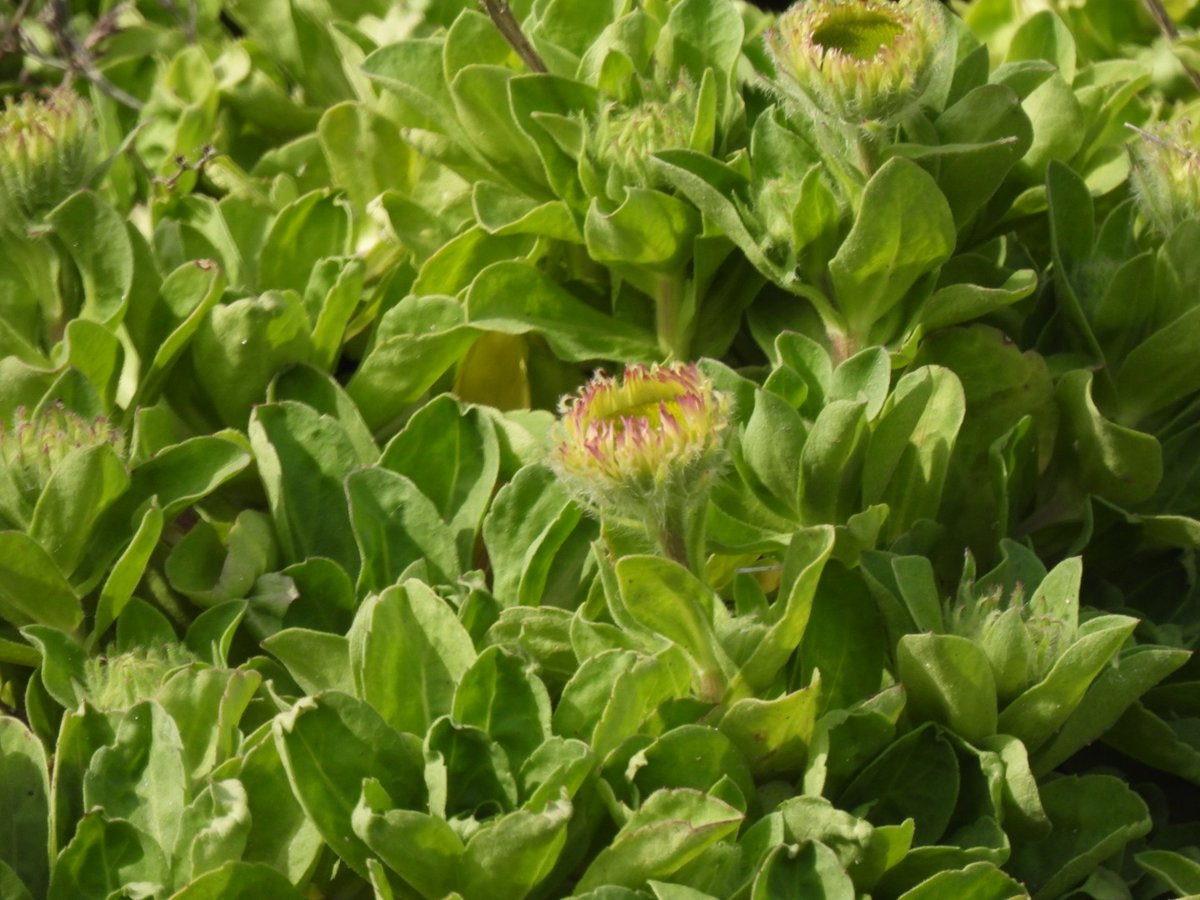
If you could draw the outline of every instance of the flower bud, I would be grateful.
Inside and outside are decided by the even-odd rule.
[[[777,69],[777,89],[805,114],[814,109],[833,119],[855,124],[867,122],[892,123],[919,102],[933,74],[946,28],[940,4],[933,0],[803,0],[785,11],[767,37],[767,47]]]
[[[1196,151],[1195,129],[1189,120],[1185,119],[1170,123],[1161,123],[1149,131],[1137,130],[1139,137],[1130,144],[1132,161],[1131,180],[1139,206],[1154,228],[1163,236],[1169,235],[1183,221],[1200,216],[1200,152]]]
[[[83,186],[99,159],[99,143],[91,109],[87,102],[69,89],[56,88],[39,97],[27,94],[16,100],[8,97],[0,117],[0,228],[20,228],[29,225]]]
[[[635,106],[612,104],[603,110],[592,136],[592,154],[606,170],[607,192],[617,200],[623,186],[657,187],[662,180],[654,173],[650,159],[652,154],[665,150],[687,148],[690,144],[694,115],[692,91],[682,85],[674,89],[666,101],[650,100]]]
[[[693,363],[664,366],[629,365],[621,379],[599,375],[573,396],[563,400],[551,463],[567,487],[582,504],[606,519],[644,524],[653,536],[663,541],[670,556],[678,557],[687,523],[681,520],[706,500],[708,487],[726,460],[725,440],[730,418],[730,400],[714,388]]]
[[[56,468],[68,454],[77,449],[108,444],[120,451],[124,442],[121,431],[102,416],[89,421],[56,403],[37,416],[31,416],[23,406],[17,409],[10,427],[6,428],[0,423],[0,462],[24,498],[34,503]]]
[[[101,711],[117,711],[127,709],[145,700],[153,698],[171,673],[196,661],[192,653],[183,645],[169,644],[163,647],[139,647],[128,652],[108,657],[94,657],[87,660],[84,669],[84,693],[91,704]]]

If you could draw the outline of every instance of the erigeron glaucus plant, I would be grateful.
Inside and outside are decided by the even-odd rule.
[[[693,363],[665,366],[630,365],[620,378],[598,375],[574,396],[563,400],[552,464],[574,497],[608,524],[642,527],[669,558],[694,568],[701,562],[703,519],[709,487],[726,460],[726,442],[731,412],[731,399],[717,390]]]
[[[10,229],[26,227],[84,185],[99,161],[99,142],[91,106],[73,90],[59,87],[40,97],[28,93],[16,101],[8,97],[0,117],[0,228]]]
[[[695,85],[680,83],[661,98],[652,96],[640,104],[628,105],[613,101],[603,107],[593,122],[589,123],[590,143],[587,163],[595,163],[595,172],[581,160],[581,175],[588,181],[595,180],[597,193],[603,192],[614,204],[623,201],[626,187],[658,188],[665,185],[665,179],[652,167],[652,154],[668,150],[690,148],[695,124]]]

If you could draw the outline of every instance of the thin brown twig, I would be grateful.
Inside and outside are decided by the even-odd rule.
[[[86,46],[77,39],[70,29],[70,9],[66,0],[51,0],[48,9],[47,26],[55,40],[63,60],[54,60],[40,53],[30,40],[23,41],[25,52],[44,64],[64,70],[70,76],[80,74],[116,101],[135,110],[141,110],[143,103],[110,81],[99,69]]]
[[[481,6],[487,13],[501,34],[532,72],[547,72],[547,66],[522,31],[506,0],[479,0]]]
[[[1143,0],[1143,4],[1168,42],[1173,43],[1179,39],[1180,33],[1160,0]],[[1179,60],[1193,86],[1200,92],[1200,73],[1184,62]]]

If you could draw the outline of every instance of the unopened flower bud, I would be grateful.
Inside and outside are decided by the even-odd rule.
[[[649,100],[635,106],[611,105],[604,109],[593,133],[593,155],[607,170],[608,193],[618,195],[620,186],[655,187],[661,182],[653,170],[650,157],[659,151],[688,148],[691,139],[694,111],[691,89],[680,86],[665,101]]]
[[[576,395],[563,400],[552,464],[574,497],[603,518],[641,523],[662,543],[667,554],[684,562],[686,519],[707,501],[707,489],[726,460],[725,440],[730,418],[730,402],[692,363],[666,366],[629,365],[621,379],[598,375]]]
[[[34,502],[60,463],[72,452],[78,449],[108,444],[120,451],[123,445],[121,430],[104,417],[87,420],[57,403],[37,415],[30,415],[24,407],[17,408],[11,426],[6,428],[0,422],[0,462],[22,495],[30,502]]]
[[[1150,130],[1138,130],[1138,137],[1130,145],[1132,160],[1131,181],[1140,207],[1154,228],[1164,237],[1187,219],[1200,217],[1200,153],[1197,149],[1196,132],[1191,122],[1185,119],[1170,123],[1162,123]]]
[[[131,651],[107,657],[92,657],[85,663],[83,688],[88,701],[100,711],[118,711],[127,709],[145,700],[153,698],[171,673],[196,661],[196,657],[183,645],[169,644],[162,647],[139,647]]]
[[[85,185],[99,158],[99,144],[91,108],[87,102],[69,89],[56,88],[39,97],[28,94],[16,100],[8,97],[0,114],[0,228],[20,228],[29,225]]]
[[[890,124],[918,103],[931,78],[946,28],[940,3],[935,0],[803,0],[788,9],[767,36],[767,47],[777,69],[778,87],[786,100],[798,105],[804,113],[814,109],[834,119],[855,124],[874,122]]]

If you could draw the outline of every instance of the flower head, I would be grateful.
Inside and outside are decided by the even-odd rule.
[[[1132,158],[1131,179],[1139,205],[1156,230],[1165,237],[1186,219],[1200,217],[1200,153],[1197,149],[1196,133],[1191,121],[1183,119],[1173,122],[1160,124],[1150,130],[1137,130],[1140,138],[1129,145]]]
[[[666,511],[701,495],[724,462],[730,407],[728,396],[716,390],[693,363],[665,366],[629,365],[621,378],[598,375],[574,396],[564,399],[552,463],[570,490],[587,506],[597,512],[634,520],[662,520]]]
[[[787,9],[767,36],[767,47],[777,69],[778,87],[785,99],[799,104],[806,113],[812,109],[838,120],[858,124],[869,121],[891,123],[919,101],[931,78],[946,28],[940,4],[931,0],[804,0]]]
[[[0,227],[26,226],[84,186],[99,157],[99,143],[91,109],[86,101],[69,89],[56,88],[39,97],[27,94],[16,100],[7,97],[0,119]]]

